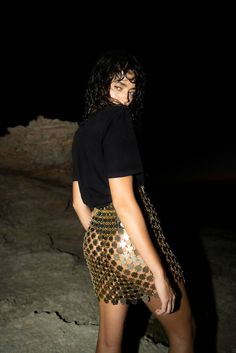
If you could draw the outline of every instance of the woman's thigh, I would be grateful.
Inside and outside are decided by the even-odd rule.
[[[174,312],[170,314],[158,315],[155,313],[156,309],[160,307],[160,302],[159,298],[155,297],[151,297],[149,302],[145,303],[149,309],[156,317],[159,321],[163,327],[167,335],[168,339],[170,343],[185,342],[190,345],[192,345],[193,337],[194,337],[195,325],[191,310],[189,301],[185,286],[182,280],[178,284],[180,291],[179,303]]]
[[[114,305],[111,303],[105,303],[102,299],[99,302],[99,340],[104,342],[109,345],[120,344],[122,340],[125,320],[127,315],[129,305],[125,304],[120,304]]]

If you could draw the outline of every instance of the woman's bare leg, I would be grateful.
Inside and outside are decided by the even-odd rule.
[[[184,283],[181,280],[178,284],[181,293],[181,297],[179,307],[173,313],[164,315],[156,315],[155,310],[160,306],[160,302],[158,298],[152,297],[150,301],[146,303],[147,306],[160,322],[164,329],[168,338],[169,344],[169,353],[194,353],[194,344],[195,328],[195,324],[192,315],[189,302]]]
[[[96,349],[96,353],[121,353],[121,349],[123,334],[124,325],[128,309],[128,304],[120,304],[114,305],[110,303],[105,303],[102,299],[99,302],[99,330],[97,344]]]

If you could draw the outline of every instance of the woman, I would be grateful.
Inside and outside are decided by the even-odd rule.
[[[145,78],[141,65],[133,55],[117,51],[111,51],[100,57],[93,67],[86,90],[84,119],[74,136],[72,148],[73,170],[73,206],[85,230],[85,236],[83,244],[84,255],[88,266],[95,293],[99,301],[100,322],[96,353],[120,353],[125,320],[129,304],[134,304],[141,298],[163,326],[169,341],[169,353],[190,353],[194,351],[193,345],[194,325],[190,307],[185,288],[183,272],[176,258],[165,239],[155,210],[146,191],[144,172],[136,138],[133,122],[142,108]],[[181,296],[177,307],[176,296],[179,292]]]

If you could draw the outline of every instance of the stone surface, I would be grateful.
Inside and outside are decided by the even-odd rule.
[[[0,153],[1,167],[13,167],[18,170],[27,170],[36,169],[40,166],[61,166],[68,165],[71,160],[71,154],[70,154],[72,138],[73,134],[78,127],[78,123],[65,121],[57,119],[48,119],[42,116],[38,116],[36,119],[31,121],[28,126],[25,127],[20,125],[15,127],[8,128],[8,134],[0,138]]]
[[[0,353],[90,353],[94,353],[98,328],[98,308],[87,268],[82,254],[83,229],[71,205],[71,173],[70,146],[77,124],[57,120],[53,121],[40,117],[35,121],[31,122],[28,127],[18,127],[10,129],[10,134],[0,138],[0,222]],[[197,259],[197,253],[191,257],[198,262],[195,275],[199,283],[194,290],[199,317],[203,314],[203,320],[208,319],[208,299],[214,298],[212,305],[216,310],[217,328],[216,340],[219,353],[235,353],[236,349],[235,335],[236,323],[234,312],[234,299],[236,294],[235,277],[235,231],[223,228],[203,227],[198,231],[209,265],[209,272],[213,292],[209,298],[204,296],[206,282],[202,280],[205,275],[202,271],[201,258]],[[168,348],[160,343],[166,343],[166,338],[157,320],[150,316],[135,316],[133,322],[134,326],[130,340],[137,339],[140,343],[135,353],[166,353]],[[201,334],[206,336],[211,334],[211,327],[203,326]],[[144,317],[146,321],[143,332],[136,331]],[[58,146],[60,140],[62,145]]]
[[[83,230],[70,204],[70,187],[55,185],[50,182],[4,171],[0,176],[0,196],[2,201],[0,205],[1,216],[0,221],[0,288],[0,323],[1,327],[0,340],[0,352],[8,353],[33,352],[48,345],[48,352],[55,351],[73,352],[79,344],[87,353],[93,350],[98,321],[98,312],[97,303],[82,252]],[[221,229],[206,228],[201,230],[201,236],[210,264],[218,318],[218,326],[217,343],[220,353],[232,351],[235,347],[234,330],[235,323],[234,310],[235,286],[235,233]],[[156,346],[154,342],[164,341],[158,322],[151,315],[145,334],[154,341],[143,340],[140,348],[145,352],[155,352]],[[17,352],[19,345],[27,348]],[[165,351],[166,347],[158,345],[161,349]],[[32,333],[29,329],[31,321],[31,325]],[[63,333],[59,340],[59,333]]]
[[[0,205],[0,288],[0,352],[4,353],[77,352],[77,351],[86,353],[93,352],[98,328],[98,307],[82,252],[83,230],[70,204],[70,188],[49,184],[44,181],[11,172],[7,173],[5,169],[0,175],[0,197],[2,201]],[[140,344],[140,353],[157,352],[155,344],[146,338]]]
[[[10,169],[16,171],[26,172],[45,179],[51,179],[65,182],[66,178],[68,183],[70,182],[71,158],[71,145],[73,136],[79,125],[75,122],[64,121],[59,119],[48,119],[43,116],[38,116],[36,119],[31,121],[26,127],[19,125],[15,127],[8,128],[8,134],[0,138],[0,168]]]
[[[204,246],[207,250],[208,257],[210,261],[210,265],[212,272],[212,280],[215,297],[216,308],[218,320],[217,345],[219,352],[220,353],[236,352],[236,342],[235,333],[236,329],[235,308],[236,282],[235,283],[236,273],[236,250],[235,233],[229,230],[217,229],[207,229],[207,228],[202,231],[202,237]]]
[[[89,324],[65,323],[59,316],[54,313],[44,313],[31,313],[21,318],[11,322],[1,329],[0,336],[1,345],[0,346],[0,353],[69,353],[95,353],[96,339],[98,331],[98,326]],[[167,353],[167,348],[159,344],[155,345],[149,338],[141,338],[140,347],[138,353]]]

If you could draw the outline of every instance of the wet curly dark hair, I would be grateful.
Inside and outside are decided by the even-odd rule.
[[[83,120],[85,120],[93,113],[105,107],[106,106],[114,104],[109,99],[109,92],[111,81],[115,78],[119,80],[122,80],[130,70],[135,74],[133,82],[135,82],[136,88],[134,99],[128,107],[134,120],[138,117],[140,112],[143,108],[144,92],[146,77],[142,67],[137,58],[133,55],[124,51],[117,50],[113,50],[103,54],[96,62],[91,71],[84,97],[84,111]]]

